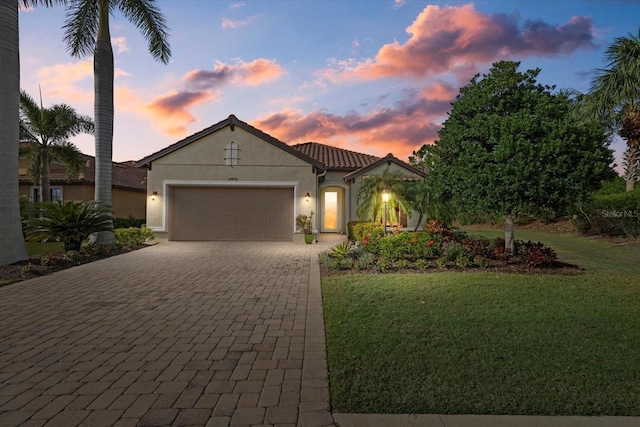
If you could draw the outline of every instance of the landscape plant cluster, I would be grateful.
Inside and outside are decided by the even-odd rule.
[[[354,222],[349,224],[349,240],[338,244],[328,251],[321,253],[319,259],[322,266],[338,270],[377,270],[382,271],[412,269],[417,270],[463,268],[486,268],[513,265],[535,268],[545,268],[557,266],[557,253],[552,249],[539,242],[517,240],[516,245],[516,254],[506,252],[503,238],[488,239],[483,237],[469,236],[466,232],[452,229],[440,220],[431,220],[426,223],[423,231],[403,231],[385,236],[382,225],[370,222]]]

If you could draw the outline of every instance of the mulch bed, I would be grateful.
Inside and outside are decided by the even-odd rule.
[[[0,286],[42,276],[73,267],[111,257],[117,255],[130,252],[149,245],[146,245],[136,248],[123,247],[103,248],[87,252],[80,251],[76,253],[71,257],[66,256],[64,251],[49,253],[31,257],[29,259],[5,266],[0,266]]]
[[[321,266],[320,268],[322,276],[353,274],[368,274],[413,273],[428,274],[448,272],[489,272],[534,275],[576,275],[583,274],[585,270],[576,265],[560,262],[555,262],[552,266],[544,267],[529,267],[518,257],[514,257],[506,261],[489,260],[489,266],[485,268],[477,267],[470,267],[450,266],[446,268],[437,267],[434,260],[429,267],[423,269],[411,268],[392,268],[382,271],[375,265],[367,266],[359,270],[355,268],[339,270]]]

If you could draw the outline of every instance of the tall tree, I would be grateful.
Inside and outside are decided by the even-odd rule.
[[[505,217],[505,248],[514,253],[514,220],[519,216],[552,212],[561,213],[571,204],[600,186],[601,181],[614,175],[611,165],[613,157],[605,130],[597,121],[579,122],[570,113],[574,106],[572,100],[564,93],[553,93],[554,87],[540,85],[536,81],[540,69],[518,72],[519,62],[502,62],[494,63],[489,73],[483,76],[476,75],[459,93],[436,142],[439,159],[434,164],[432,175],[436,186],[460,211],[470,213],[494,213]]]
[[[140,30],[147,41],[149,50],[152,56],[163,63],[167,64],[172,54],[168,42],[168,31],[164,16],[160,11],[155,0],[69,0],[71,5],[67,13],[65,24],[65,39],[69,51],[73,57],[83,57],[92,54],[94,59],[94,79],[95,153],[96,157],[95,200],[110,207],[112,203],[112,160],[114,103],[113,99],[114,85],[114,62],[109,23],[110,15],[117,10]],[[95,244],[114,244],[114,232],[106,231],[96,234]]]
[[[65,1],[47,0],[2,0],[0,4],[0,60],[0,114],[0,234],[2,241],[0,248],[0,265],[7,265],[27,258],[21,224],[19,205],[18,168],[19,156],[18,152],[20,79],[18,5],[29,6],[43,5],[47,6]]]
[[[591,106],[593,112],[607,123],[613,131],[618,133],[627,143],[629,159],[627,164],[632,168],[626,175],[626,191],[632,191],[638,176],[637,166],[640,161],[640,29],[637,36],[630,34],[626,37],[619,37],[615,39],[613,44],[608,47],[605,53],[607,63],[605,69],[600,69],[593,80],[587,100],[587,104]]]
[[[65,164],[68,178],[75,179],[82,172],[84,167],[80,151],[68,139],[81,133],[93,133],[94,125],[91,117],[79,115],[71,106],[60,104],[47,108],[38,105],[35,100],[23,90],[20,95],[20,142],[27,145],[21,148],[27,159],[28,173],[34,183],[39,182],[41,201],[50,201],[50,161],[55,159]]]

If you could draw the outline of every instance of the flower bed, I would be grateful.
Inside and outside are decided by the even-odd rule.
[[[433,220],[427,223],[424,231],[414,232],[404,231],[384,237],[381,225],[369,223],[360,223],[353,226],[352,234],[354,240],[341,243],[330,250],[320,254],[319,260],[326,273],[331,274],[331,271],[361,271],[365,272],[410,271],[432,271],[458,269],[484,269],[514,272],[548,272],[563,273],[580,271],[576,267],[559,262],[554,250],[539,242],[516,240],[516,255],[505,252],[504,239],[500,238],[490,239],[468,235],[464,232],[453,230],[440,221]]]

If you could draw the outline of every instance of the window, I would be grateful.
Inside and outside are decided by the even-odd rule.
[[[63,201],[63,189],[60,187],[50,187],[50,198],[52,202]],[[40,187],[32,187],[32,193],[31,202],[40,202]]]
[[[51,201],[55,202],[60,201],[62,201],[62,189],[60,188],[51,188],[50,191],[51,197]]]
[[[238,165],[239,155],[240,150],[237,144],[232,142],[226,146],[225,151],[225,161],[227,165],[232,167]]]

